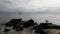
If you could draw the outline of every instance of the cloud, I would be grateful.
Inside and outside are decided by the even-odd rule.
[[[32,11],[36,12],[39,11],[37,12],[44,10],[42,11],[46,10],[51,11],[53,12],[58,10],[59,12],[60,10],[57,9],[60,9],[60,0],[0,0],[0,11],[15,11],[16,10],[25,12],[26,10],[26,12],[31,11],[32,13]]]
[[[7,10],[23,10],[24,6],[31,0],[0,0],[0,10],[6,11]]]

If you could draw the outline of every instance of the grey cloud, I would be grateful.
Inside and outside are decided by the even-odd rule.
[[[60,9],[60,8],[57,9],[53,8],[55,7],[49,7],[51,8],[47,7],[47,9],[40,8],[34,9],[29,9],[30,7],[28,3],[33,0],[0,0],[0,11],[2,11],[6,12],[4,11],[11,12],[9,11],[14,12],[18,12],[16,11],[20,12],[18,11],[23,12],[32,12],[33,14],[33,12],[37,13],[41,12],[42,13],[51,13],[54,12],[52,13],[56,12],[55,13],[60,11],[59,9]],[[27,10],[26,8],[27,6]],[[42,9],[42,10],[41,11],[41,9]]]
[[[21,8],[22,9],[24,6],[25,3],[29,2],[30,0],[0,0],[0,10],[12,10],[12,9],[15,10],[15,9],[18,9]],[[22,8],[21,8],[22,7]]]

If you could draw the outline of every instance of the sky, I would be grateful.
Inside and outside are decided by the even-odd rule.
[[[52,13],[57,12],[59,13],[60,11],[60,0],[0,0],[0,13],[1,11],[6,12],[54,12]]]

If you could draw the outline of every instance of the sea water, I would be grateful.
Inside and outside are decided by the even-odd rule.
[[[22,15],[16,14],[0,14],[0,23],[5,23],[11,20],[12,19],[22,18],[22,20],[27,20],[31,19],[35,20],[35,23],[36,21],[39,25],[41,22],[45,22],[46,19],[50,22],[54,24],[60,25],[60,14],[20,14]]]

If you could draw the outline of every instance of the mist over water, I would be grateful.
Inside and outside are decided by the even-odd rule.
[[[50,21],[48,22],[51,22],[55,24],[60,25],[60,14],[20,14],[22,15],[14,14],[0,14],[1,15],[0,18],[0,23],[6,23],[7,22],[11,19],[22,18],[22,20],[27,20],[31,19],[36,20],[34,21],[38,23],[38,24],[42,22],[46,22],[44,20],[46,19]]]

